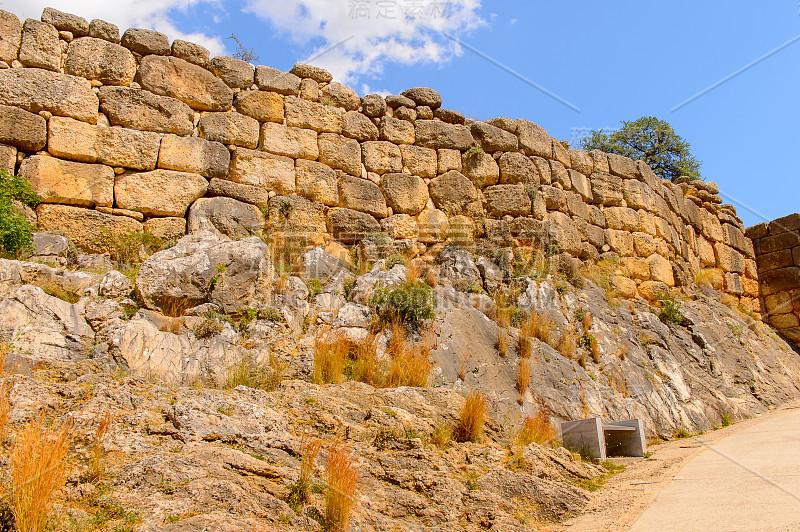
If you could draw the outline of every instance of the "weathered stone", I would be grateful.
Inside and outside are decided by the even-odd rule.
[[[225,177],[230,161],[230,153],[224,145],[196,137],[181,137],[174,135],[165,135],[161,142],[157,166],[160,168],[200,174],[208,178]]]
[[[273,190],[282,195],[294,193],[295,189],[295,178],[294,161],[289,158],[258,151],[239,148],[233,152],[228,178],[232,181],[243,184],[261,187],[269,190]]]
[[[623,182],[623,190],[624,198],[629,207],[636,209],[646,209],[654,212],[656,209],[655,192],[643,182],[631,179],[628,179]]]
[[[555,161],[559,162],[563,167],[568,168],[570,163],[570,158],[568,149],[561,143],[563,142],[553,138],[551,139],[552,147],[552,151]]]
[[[318,139],[319,149],[319,161],[331,167],[340,169],[354,176],[360,176],[362,167],[361,162],[361,148],[359,143],[354,139],[349,139],[340,135],[329,133],[321,133]]]
[[[473,122],[471,125],[471,131],[474,137],[484,150],[491,153],[498,151],[512,152],[518,148],[518,140],[517,136],[497,127],[488,124],[484,122]]]
[[[25,152],[34,152],[40,150],[45,146],[47,139],[47,124],[45,118],[16,107],[0,105],[0,143],[14,146]]]
[[[12,61],[17,60],[21,39],[21,25],[17,16],[4,10],[0,10],[0,60],[4,61],[10,65]]]
[[[765,272],[759,276],[759,280],[761,291],[761,297],[769,296],[778,292],[797,289],[800,285],[800,268],[796,267],[787,267]]]
[[[765,237],[754,241],[755,250],[758,255],[762,255],[785,249],[790,249],[794,247],[800,246],[800,233],[797,231],[792,231],[788,232],[785,232],[772,236]]]
[[[329,206],[337,206],[339,201],[338,196],[338,189],[336,172],[325,164],[313,161],[296,160],[296,181],[297,193],[312,200],[317,201]]]
[[[226,197],[215,197],[211,198],[201,198],[194,202],[189,210],[188,225],[189,234],[201,231],[209,231],[218,235],[236,239],[261,235],[264,229],[265,217],[258,207]]]
[[[497,185],[488,187],[484,191],[487,213],[493,217],[501,217],[507,215],[516,216],[525,216],[530,214],[532,205],[531,200],[526,191],[524,185]]]
[[[770,235],[777,235],[786,232],[800,230],[800,213],[794,213],[771,221],[768,225],[768,231]],[[752,236],[749,238],[760,238],[760,236]],[[767,236],[765,233],[763,236]]]
[[[257,120],[233,111],[225,112],[203,113],[198,124],[199,136],[209,140],[220,142],[227,145],[231,144],[251,149],[257,148],[259,140],[259,124]]]
[[[238,112],[262,122],[271,122],[282,123],[284,119],[284,104],[283,99],[279,94],[265,91],[242,91],[236,93],[233,105]]]
[[[64,67],[67,74],[78,76],[99,81],[107,85],[120,85],[127,86],[133,81],[137,68],[137,63],[132,53],[122,46],[100,39],[89,37],[83,37],[72,41],[68,46],[66,59]]]
[[[759,255],[757,264],[759,273],[795,265],[793,254],[791,249],[784,249],[775,252]]]
[[[436,177],[437,173],[438,163],[437,153],[435,150],[411,145],[401,145],[400,149],[402,153],[403,165],[414,175],[426,178],[431,178]]]
[[[700,209],[700,215],[701,223],[700,232],[708,239],[714,242],[721,242],[724,237],[722,226],[716,215],[705,209]]]
[[[470,131],[467,127],[434,120],[416,120],[415,125],[416,144],[424,147],[436,149],[442,148],[447,149],[456,149],[462,151],[466,150],[474,144],[474,140]]]
[[[277,236],[278,242],[283,242],[286,249],[296,249],[310,245],[323,245],[326,234],[326,225],[324,215],[324,207],[321,203],[309,200],[297,195],[271,197],[268,208],[270,228],[273,236]]]
[[[429,193],[437,208],[451,215],[456,215],[463,214],[466,206],[478,200],[478,194],[477,190],[471,181],[457,171],[452,170],[432,180],[429,185]]]
[[[210,62],[209,69],[228,86],[232,88],[248,89],[254,84],[254,66],[251,64],[242,60],[226,56],[216,56]]]
[[[301,80],[298,76],[270,67],[262,65],[257,65],[255,72],[255,82],[259,89],[278,93],[284,95],[296,95],[299,93]]]
[[[101,111],[106,114],[111,124],[144,131],[151,131],[159,133],[172,133],[180,135],[191,134],[193,127],[193,111],[188,105],[176,99],[164,96],[159,96],[144,90],[125,87],[110,87],[106,86],[100,88],[99,94],[100,106]]]
[[[648,257],[657,252],[657,246],[654,237],[646,233],[640,232],[633,232],[632,234],[634,241],[635,254],[641,257]]]
[[[483,152],[473,153],[469,151],[462,155],[462,166],[464,175],[469,178],[476,187],[481,188],[495,184],[499,181],[500,173],[499,166],[490,154]]]
[[[104,240],[111,238],[120,238],[128,233],[142,230],[142,224],[132,218],[124,216],[115,216],[84,208],[64,205],[42,203],[37,208],[39,230],[58,232],[70,238],[77,246],[90,252],[101,252],[106,251],[103,245]]]
[[[449,232],[449,221],[447,216],[443,211],[432,209],[426,209],[415,218],[419,228],[419,241],[428,244],[446,241]]]
[[[334,238],[346,244],[355,243],[369,235],[379,233],[382,228],[376,219],[367,213],[345,208],[338,208],[332,210],[329,214],[331,228],[331,232]]]
[[[45,69],[59,72],[61,61],[61,50],[58,31],[52,25],[32,19],[28,19],[23,23],[19,53],[19,61],[25,66]]]
[[[640,220],[637,211],[630,208],[620,207],[606,207],[603,211],[609,228],[619,230],[634,232],[640,230]]]
[[[575,224],[569,216],[563,213],[555,211],[556,212],[549,212],[543,226],[550,238],[552,244],[556,245],[559,251],[571,254],[577,256],[581,250],[581,239]]]
[[[422,211],[425,207],[429,199],[428,188],[424,181],[419,177],[411,175],[399,173],[387,173],[381,179],[380,186],[388,204],[392,209],[394,213],[399,213],[415,215]]]
[[[411,99],[405,96],[399,95],[387,95],[385,99],[388,106],[394,109],[401,108],[399,107],[413,108],[416,106],[415,102]]]
[[[155,169],[159,150],[160,138],[156,133],[139,131],[120,127],[96,126],[68,118],[52,117],[49,124],[48,151],[53,155],[83,162],[99,162],[114,167],[122,167],[141,170]]]
[[[210,53],[206,48],[198,44],[182,40],[177,39],[173,41],[171,48],[171,55],[202,67],[206,69],[209,65],[209,59]]]
[[[381,117],[386,113],[388,106],[384,98],[377,94],[372,94],[364,97],[361,101],[363,112],[367,117],[374,118]]]
[[[360,141],[374,141],[378,139],[379,133],[377,126],[365,115],[356,111],[349,111],[343,115],[343,134],[348,137],[356,139]]]
[[[571,169],[568,172],[572,187],[581,197],[586,202],[590,202],[593,200],[593,196],[590,179],[583,174]]]
[[[276,154],[295,158],[315,160],[319,155],[319,150],[316,131],[291,127],[276,123],[268,122],[262,125],[260,145],[261,149]]]
[[[638,174],[636,163],[630,158],[615,154],[609,153],[607,155],[610,171],[612,174],[631,179],[635,179]]]
[[[551,182],[554,184],[560,184],[563,190],[569,190],[573,187],[568,173],[565,167],[558,161],[552,160],[550,161],[551,171]]]
[[[309,78],[313,79],[319,83],[327,83],[331,82],[333,78],[332,74],[323,68],[301,63],[296,63],[290,71],[290,73],[294,74],[301,78]]]
[[[744,259],[741,254],[721,242],[714,243],[714,249],[717,266],[725,272],[742,273],[744,272]]]
[[[415,129],[412,123],[389,116],[381,118],[379,129],[380,139],[386,141],[396,144],[414,144],[415,140]]]
[[[539,185],[539,174],[538,169],[531,159],[520,153],[516,152],[506,152],[497,161],[499,166],[500,176],[499,180],[500,184],[526,184]]]
[[[412,100],[417,105],[426,106],[432,109],[436,109],[440,107],[442,103],[442,97],[438,92],[430,88],[424,87],[418,87],[405,90],[402,95]]]
[[[341,110],[335,107],[305,100],[292,96],[286,98],[285,103],[285,108],[286,124],[293,127],[311,129],[318,132],[341,133],[343,128],[343,122]]]
[[[183,238],[173,247],[155,254],[142,263],[136,285],[136,290],[148,308],[164,310],[176,300],[191,306],[211,302],[220,306],[223,312],[232,312],[245,307],[257,308],[270,300],[274,273],[268,246],[257,237],[253,237],[235,241],[206,232],[199,232]]]
[[[547,210],[556,210],[562,212],[567,212],[568,208],[567,209],[566,194],[560,189],[547,185],[542,185],[539,189],[541,195],[544,200]]]
[[[59,30],[71,32],[75,37],[81,37],[86,35],[89,31],[89,25],[86,19],[76,15],[62,12],[50,7],[45,7],[41,16],[41,21],[52,25]]]
[[[345,208],[366,212],[378,218],[382,218],[387,216],[387,210],[386,201],[379,187],[375,184],[368,180],[354,177],[347,175],[343,175],[338,181],[339,201],[341,206]]]
[[[590,217],[588,209],[588,206],[579,194],[571,192],[566,192],[567,206],[569,213],[588,223]]]
[[[114,187],[115,204],[121,208],[139,212],[147,215],[160,216],[184,216],[188,207],[206,193],[208,184],[205,178],[197,174],[159,169],[154,171],[138,173],[131,172],[123,174],[117,177]]]
[[[611,250],[622,256],[634,256],[634,247],[633,238],[630,232],[611,229],[605,229],[604,234],[606,244],[608,244]]]
[[[114,24],[98,19],[94,19],[89,23],[88,32],[88,36],[105,40],[117,44],[120,42],[119,28]]]
[[[461,113],[451,109],[439,108],[434,110],[434,117],[446,123],[457,125],[463,125],[467,122],[465,116]]]
[[[43,203],[62,203],[89,207],[96,206],[111,206],[113,202],[114,173],[112,168],[103,165],[87,164],[61,160],[43,155],[36,155],[24,160],[20,167],[19,175],[26,179],[31,185],[32,190],[38,194]]]
[[[457,150],[443,149],[436,150],[438,158],[438,174],[443,174],[453,170],[461,172],[462,168],[461,161],[461,152]]]
[[[552,145],[551,138],[543,128],[533,123],[523,119],[515,120],[520,148],[528,155],[534,155],[552,159]]]
[[[316,102],[320,102],[322,98],[322,94],[319,83],[310,78],[303,78],[300,83],[299,95],[301,99],[308,100]]]
[[[233,182],[226,179],[212,178],[210,181],[207,192],[212,195],[228,197],[263,208],[267,206],[269,199],[269,192],[262,188]]]
[[[649,266],[651,279],[665,284],[670,287],[675,286],[672,264],[665,258],[658,254],[654,253],[647,258],[647,262]]]
[[[355,91],[337,82],[331,82],[322,89],[323,98],[327,98],[332,104],[350,111],[356,111],[360,106],[361,100]]]
[[[570,167],[574,170],[588,177],[594,170],[594,163],[590,155],[582,150],[574,149],[569,151],[570,161]]]
[[[17,149],[11,146],[4,145],[0,145],[0,170],[4,170],[10,175],[15,175],[16,173],[15,169],[16,167],[18,153]]]
[[[390,238],[395,239],[405,239],[416,240],[419,235],[419,228],[414,218],[406,214],[396,214],[380,221],[382,230],[387,233]]]
[[[362,152],[364,165],[369,172],[373,172],[381,175],[390,172],[400,172],[403,167],[403,162],[400,148],[394,144],[384,141],[371,141],[362,143]]]
[[[620,177],[605,173],[600,172],[596,172],[591,175],[590,179],[592,187],[592,194],[595,202],[607,206],[621,206],[623,199],[622,180]]]
[[[230,109],[233,101],[233,91],[221,80],[205,69],[176,57],[163,57],[155,55],[150,55],[142,58],[139,70],[140,83],[143,88],[158,95],[173,97],[184,102],[194,109],[202,111],[226,111]]]
[[[139,28],[130,28],[125,31],[121,39],[121,45],[142,56],[147,56],[152,54],[166,56],[171,52],[169,39],[165,34],[151,30]]]

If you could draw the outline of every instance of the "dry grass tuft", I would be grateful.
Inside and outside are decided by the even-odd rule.
[[[358,488],[358,471],[354,460],[344,445],[336,445],[330,452],[327,463],[326,470],[327,490],[326,488],[325,529],[334,532],[344,532],[349,530],[349,521]]]
[[[176,318],[183,316],[187,310],[196,306],[200,303],[196,300],[185,298],[178,298],[165,296],[158,298],[154,301],[161,310],[164,315],[169,317]]]
[[[66,455],[71,439],[71,426],[65,425],[45,427],[39,421],[29,423],[17,436],[11,450],[9,462],[11,475],[9,502],[18,532],[40,532],[44,530],[52,508],[54,495],[63,487],[67,477]]]
[[[517,389],[520,395],[520,404],[522,401],[522,397],[529,387],[531,379],[531,360],[528,358],[520,358],[517,371],[516,382]]]
[[[458,425],[456,431],[456,440],[460,442],[464,442],[468,441],[475,442],[482,432],[485,421],[486,412],[488,408],[488,400],[483,394],[477,391],[473,391],[467,397],[465,404],[460,413]]]
[[[10,351],[10,346],[4,342],[0,342],[0,379],[2,379],[2,384],[0,384],[0,444],[3,443],[8,435],[6,431],[12,405],[10,396],[13,383],[5,369],[7,355]]]
[[[459,369],[459,373],[458,375],[462,382],[465,382],[466,378],[466,362],[471,358],[471,354],[465,350],[460,353],[459,358],[460,362]]]
[[[593,316],[590,312],[586,312],[583,318],[582,322],[583,334],[587,334],[591,328],[593,323]]]
[[[619,356],[620,360],[625,360],[627,356],[627,352],[630,346],[630,343],[626,342],[624,342],[619,345]]]
[[[546,413],[542,411],[534,417],[528,416],[525,419],[521,428],[516,437],[516,443],[522,446],[526,446],[533,443],[544,445],[555,440],[557,435],[555,430],[550,423],[549,417]]]
[[[109,430],[113,421],[111,414],[109,412],[105,412],[98,421],[98,425],[93,436],[92,445],[89,468],[89,474],[91,479],[96,482],[101,480],[105,477],[106,464],[105,460],[106,456],[106,451],[105,447],[109,434]]]
[[[314,367],[312,375],[313,382],[317,384],[338,384],[344,381],[344,369],[348,359],[350,348],[350,343],[341,336],[333,333],[328,329],[323,329],[315,336],[314,347]]]
[[[508,335],[504,329],[500,329],[498,332],[497,347],[498,352],[500,356],[505,358],[507,356],[508,352],[509,339]]]
[[[599,364],[600,362],[600,355],[598,343],[597,338],[593,335],[589,335],[589,346],[592,356],[594,363]]]
[[[438,282],[438,278],[436,272],[432,269],[428,269],[428,270],[425,276],[425,280],[428,285],[432,288],[436,288]]]
[[[376,335],[370,335],[367,340],[356,348],[354,356],[355,358],[352,371],[352,379],[357,381],[366,383],[376,387],[382,387],[386,380],[386,366],[384,361],[380,360],[377,353],[379,337]]]
[[[550,344],[551,338],[551,332],[554,326],[553,321],[533,311],[522,324],[520,328],[521,336],[536,338],[545,343]]]
[[[574,360],[577,347],[577,343],[574,331],[570,326],[566,326],[562,333],[558,347],[559,352],[565,357],[571,360]]]
[[[407,282],[415,282],[419,280],[422,274],[422,271],[419,263],[419,259],[415,260],[409,260],[406,265],[406,278]]]
[[[391,360],[388,373],[387,383],[388,387],[408,386],[417,387],[424,387],[428,386],[434,365],[430,359],[431,344],[429,338],[412,344],[404,341],[397,350],[390,350]]]
[[[448,448],[453,438],[453,429],[449,426],[442,423],[437,423],[430,438],[430,442],[434,445],[442,449]]]
[[[311,487],[311,478],[313,473],[315,461],[321,449],[323,442],[313,437],[308,436],[304,436],[301,441],[301,465],[299,478],[296,484],[292,488],[288,501],[291,506],[296,509],[308,501]]]

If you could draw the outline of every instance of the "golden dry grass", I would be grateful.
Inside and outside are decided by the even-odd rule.
[[[520,332],[521,336],[536,338],[545,343],[550,344],[551,340],[551,335],[554,325],[553,321],[545,317],[534,311],[526,319],[522,324],[520,328]]]
[[[92,440],[92,444],[89,467],[89,473],[91,478],[95,481],[99,481],[104,478],[106,469],[106,452],[105,445],[106,445],[113,419],[109,412],[105,412],[100,418]]]
[[[515,439],[517,444],[525,447],[531,443],[536,443],[543,445],[554,441],[557,435],[555,430],[550,423],[549,416],[543,411],[533,417],[527,415]]]
[[[44,530],[52,508],[54,495],[63,487],[68,475],[66,461],[66,456],[71,440],[71,427],[67,425],[45,427],[40,421],[30,423],[18,433],[10,452],[10,466],[11,478],[8,501],[18,532],[40,532]]]
[[[577,347],[577,342],[574,331],[570,326],[566,326],[561,336],[557,349],[563,356],[571,360],[574,360]]]
[[[599,364],[600,362],[600,354],[599,350],[598,341],[594,335],[590,335],[589,340],[589,346],[594,363]]]
[[[456,431],[456,437],[457,441],[462,442],[470,441],[475,442],[482,433],[485,420],[486,412],[488,408],[488,400],[483,394],[477,391],[473,391],[468,395],[465,403],[460,413],[458,425]]]
[[[316,459],[323,445],[322,441],[311,436],[305,435],[301,438],[300,455],[301,453],[300,474],[297,482],[292,488],[288,502],[294,508],[298,508],[308,501],[310,493],[312,476]]]
[[[10,346],[5,343],[0,343],[0,378],[2,382],[0,385],[0,443],[4,442],[8,435],[7,430],[7,426],[12,406],[10,395],[13,383],[5,369],[7,356],[10,351]]]
[[[325,526],[325,530],[333,532],[344,532],[349,530],[349,520],[355,501],[358,489],[358,470],[354,459],[344,445],[337,444],[330,451],[326,467]]]
[[[500,329],[498,332],[497,347],[498,352],[501,357],[506,357],[508,353],[509,339],[508,335],[504,329]]]
[[[517,389],[521,397],[527,390],[530,384],[531,378],[531,360],[528,358],[520,358],[519,361],[517,370],[516,383]]]
[[[582,322],[583,334],[584,334],[588,333],[592,326],[593,322],[593,316],[590,312],[586,312],[584,315]]]
[[[630,346],[631,345],[627,342],[622,342],[619,346],[619,356],[620,360],[625,360],[627,356],[627,352]]]
[[[354,358],[355,356],[352,372],[352,379],[357,381],[366,383],[376,387],[382,387],[386,380],[386,366],[385,361],[379,359],[377,352],[379,337],[373,334],[368,336],[367,340],[355,348]]]
[[[427,330],[420,342],[409,342],[404,325],[396,321],[392,326],[388,352],[391,357],[388,371],[387,382],[388,387],[406,386],[423,387],[428,386],[430,378],[434,365],[431,361],[430,354],[434,336],[431,328]]]
[[[350,343],[341,336],[333,333],[328,329],[323,329],[315,335],[314,348],[314,367],[312,375],[313,382],[317,384],[337,384],[343,382],[344,378],[344,371],[348,358],[350,350]]]

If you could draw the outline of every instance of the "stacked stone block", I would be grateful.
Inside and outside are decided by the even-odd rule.
[[[764,319],[794,343],[800,346],[800,214],[792,214],[769,222],[765,222],[749,227],[746,232],[746,236],[752,239],[755,248],[760,286],[760,299]]]
[[[321,68],[298,63],[288,72],[227,57],[210,58],[204,47],[144,29],[119,30],[107,22],[85,19],[47,8],[38,22],[0,13],[0,162],[29,180],[44,200],[37,213],[42,230],[63,231],[83,248],[97,249],[97,234],[144,230],[171,239],[193,230],[210,229],[233,237],[267,232],[281,243],[296,245],[351,245],[374,233],[389,236],[395,249],[433,256],[448,243],[468,245],[481,238],[499,246],[542,245],[587,260],[619,258],[614,280],[621,294],[651,296],[669,286],[689,284],[702,268],[720,270],[720,287],[757,309],[758,288],[753,248],[733,207],[722,204],[715,184],[662,182],[646,164],[615,155],[571,149],[531,121],[502,118],[473,123],[456,111],[443,108],[441,95],[429,88],[412,88],[400,95],[360,97]]]

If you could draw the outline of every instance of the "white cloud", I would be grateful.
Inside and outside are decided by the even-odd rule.
[[[186,34],[177,29],[169,14],[174,10],[184,10],[195,5],[202,4],[222,8],[220,0],[106,0],[102,1],[92,0],[1,0],[0,8],[15,14],[22,20],[29,18],[39,19],[44,7],[50,7],[81,16],[89,20],[96,18],[117,24],[121,32],[130,27],[143,27],[163,32],[173,39],[183,39],[200,44],[208,48],[212,56],[223,54],[227,50],[222,40],[218,37],[197,33]]]
[[[322,42],[307,60],[330,70],[339,82],[352,84],[365,75],[380,74],[386,61],[412,65],[421,62],[440,63],[462,53],[458,44],[446,35],[455,36],[485,24],[478,13],[481,6],[480,0],[297,0],[290,2],[283,0],[245,0],[245,11],[250,12],[271,23],[279,30],[285,32],[299,42]]]

